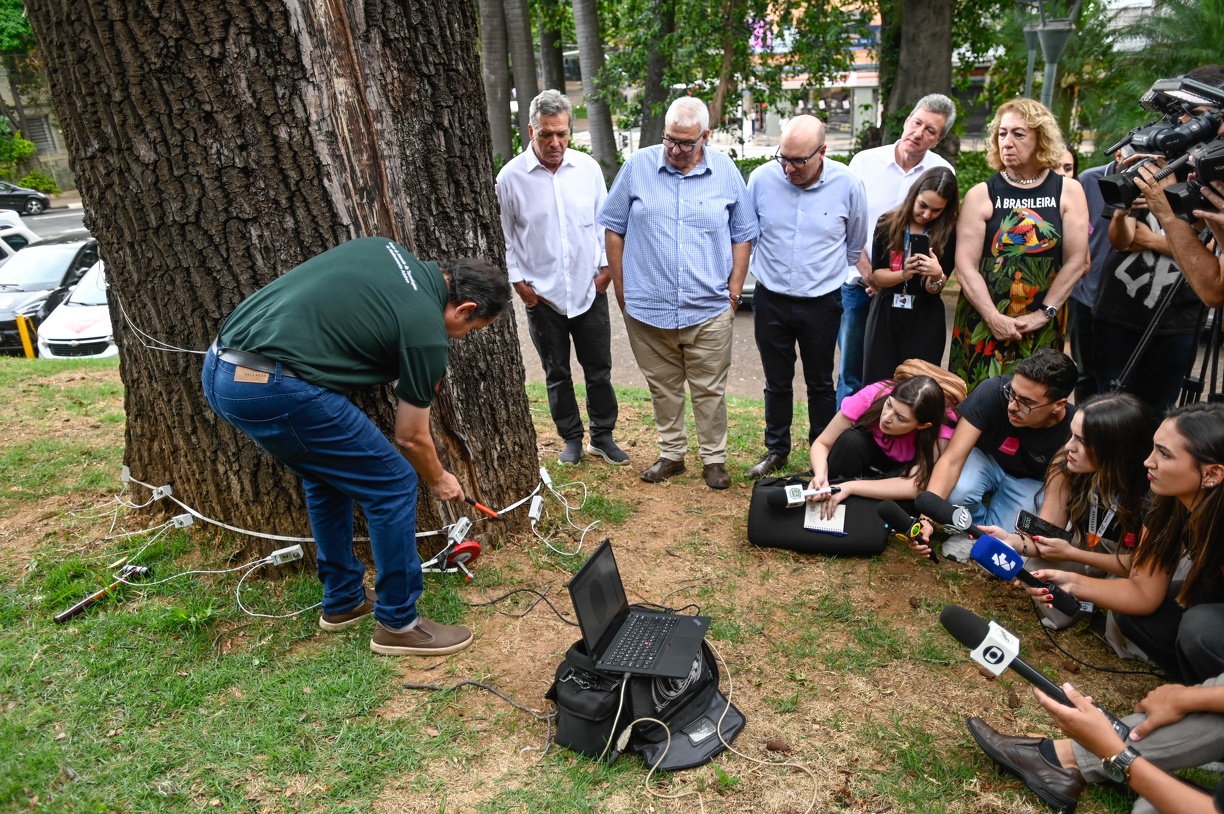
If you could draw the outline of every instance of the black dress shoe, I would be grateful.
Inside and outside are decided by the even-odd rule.
[[[1051,808],[1064,814],[1073,814],[1086,783],[1081,773],[1075,769],[1068,769],[1052,764],[1041,755],[1038,749],[1041,739],[1035,738],[1006,736],[996,731],[979,718],[973,716],[965,721],[969,731],[981,749],[1004,768],[1018,777]]]
[[[641,480],[651,483],[658,483],[664,481],[673,476],[685,472],[686,468],[683,461],[675,461],[661,457],[652,465],[641,473]]]
[[[730,485],[730,478],[722,463],[711,463],[703,466],[703,477],[707,486],[713,489],[727,489]]]
[[[788,456],[776,453],[770,452],[765,455],[763,459],[749,470],[749,476],[753,479],[760,479],[776,471],[782,470],[787,461]]]

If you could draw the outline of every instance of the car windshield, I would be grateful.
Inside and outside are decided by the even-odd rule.
[[[107,304],[107,284],[105,279],[103,263],[99,262],[88,270],[73,290],[67,300],[68,305],[85,306],[98,306]]]
[[[41,246],[33,245],[15,255],[0,268],[0,289],[30,291],[52,289],[58,287],[74,257],[80,248],[78,243],[52,246]]]

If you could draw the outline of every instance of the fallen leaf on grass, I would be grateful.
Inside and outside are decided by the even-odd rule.
[[[440,730],[438,728],[431,726],[427,726],[422,730],[430,737],[436,737],[440,734]]]
[[[766,743],[766,749],[769,751],[788,753],[792,751],[790,746],[786,743],[777,739],[769,739]]]
[[[54,736],[54,740],[58,741],[67,738],[68,736],[66,732],[60,732]]]

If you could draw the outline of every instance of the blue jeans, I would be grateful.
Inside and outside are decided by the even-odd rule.
[[[951,504],[963,506],[968,509],[976,525],[996,525],[1009,531],[1014,530],[1019,509],[1037,513],[1036,496],[1041,486],[1041,480],[1017,477],[1006,473],[993,457],[975,448],[970,451],[958,479],[948,499]],[[982,504],[987,494],[991,496],[988,508]]]
[[[365,567],[353,554],[353,507],[360,504],[367,520],[374,562],[377,570],[375,618],[386,627],[401,628],[417,618],[416,603],[424,589],[415,533],[418,474],[366,415],[340,393],[280,374],[280,364],[266,383],[236,382],[235,365],[219,360],[211,349],[205,358],[201,379],[205,396],[212,409],[302,479],[311,526],[317,548],[318,574],[324,590],[322,614],[337,615],[352,611],[365,600],[363,581]]]
[[[865,334],[871,299],[864,286],[843,283],[841,290],[843,308],[837,342],[840,352],[840,366],[836,394],[836,405],[838,409],[844,398],[860,390],[864,385],[863,379]]]

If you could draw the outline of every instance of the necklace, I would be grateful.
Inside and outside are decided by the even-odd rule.
[[[1013,178],[1006,170],[1002,170],[1002,174],[1005,179],[1010,182],[1019,185],[1030,185],[1036,183],[1040,178],[1042,174],[1041,172],[1036,176],[1030,179],[1023,179]]]

